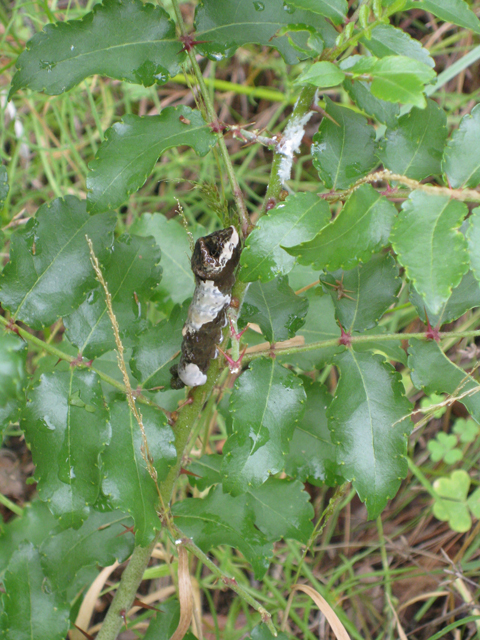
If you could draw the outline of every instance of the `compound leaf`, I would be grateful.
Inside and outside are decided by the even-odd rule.
[[[0,303],[13,313],[13,319],[23,321],[35,330],[50,325],[60,317],[69,313],[82,302],[85,292],[94,285],[95,279],[85,235],[92,240],[94,250],[100,262],[106,257],[113,242],[113,232],[116,222],[116,215],[108,212],[98,216],[90,216],[86,210],[86,203],[72,196],[67,196],[40,207],[35,217],[22,229],[15,232],[12,237],[10,259],[0,278]]]
[[[388,24],[381,24],[376,26],[370,31],[369,38],[362,37],[361,42],[372,54],[378,58],[382,58],[388,56],[404,56],[409,57],[425,64],[433,68],[435,64],[427,49],[424,48],[419,41],[411,37],[407,32]]]
[[[300,264],[311,265],[318,269],[327,269],[331,271],[341,268],[348,269],[360,262],[368,260],[373,252],[377,251],[383,246],[387,244],[396,209],[387,199],[383,197],[367,183],[354,191],[337,217],[323,228],[313,240],[293,247],[285,248],[288,253],[297,257]]]
[[[407,276],[413,283],[416,289],[431,310],[436,314],[441,310],[442,306],[450,297],[453,288],[457,286],[468,269],[467,243],[459,228],[468,211],[465,204],[452,200],[446,196],[432,196],[420,191],[414,191],[404,203],[392,230],[391,241],[399,261],[405,268]]]
[[[185,323],[188,309],[187,304],[182,307],[176,305],[173,309],[169,319],[162,321],[155,326],[148,329],[139,336],[138,345],[134,348],[130,364],[132,372],[143,388],[162,387],[168,387],[171,376],[169,369],[176,361],[182,340],[182,330]]]
[[[321,179],[327,188],[334,190],[347,188],[356,181],[368,174],[377,162],[375,155],[375,129],[369,125],[366,118],[344,107],[336,104],[326,96],[326,112],[335,122],[327,118],[323,119],[318,131],[313,138],[312,152],[313,162],[319,173]]]
[[[132,233],[143,236],[153,236],[156,242],[160,246],[162,253],[162,261],[163,271],[162,280],[158,288],[158,294],[163,298],[162,302],[177,303],[182,303],[193,294],[195,283],[190,263],[191,253],[189,238],[185,230],[175,219],[169,220],[162,214],[144,214],[132,227]],[[199,224],[193,231],[194,239],[206,234],[206,229]]]
[[[472,271],[468,271],[463,278],[458,286],[454,288],[450,297],[442,306],[439,312],[435,314],[425,303],[423,299],[411,285],[409,299],[415,307],[419,316],[423,322],[426,322],[426,312],[432,326],[439,326],[457,319],[469,310],[475,307],[480,307],[480,287],[479,283],[475,278]]]
[[[162,84],[179,71],[184,56],[181,52],[182,46],[175,34],[175,26],[164,10],[151,4],[144,4],[138,0],[105,0],[81,19],[47,25],[42,32],[35,35],[27,44],[26,50],[19,56],[10,94],[22,88],[28,88],[54,95],[65,92],[89,76],[97,74],[148,86],[156,82]]]
[[[255,524],[267,537],[271,541],[276,541],[282,538],[290,538],[305,542],[309,538],[312,528],[311,520],[314,515],[307,495],[303,490],[303,485],[299,482],[287,479],[269,478],[263,485],[246,491],[247,503],[253,510],[255,518]],[[197,475],[189,477],[190,483],[203,491],[211,485],[221,483],[222,478],[221,474],[222,456],[214,454],[204,456],[200,459],[193,462],[188,469]],[[239,496],[234,498],[243,502],[243,496]]]
[[[435,78],[435,72],[429,65],[407,56],[393,56],[387,56],[379,59],[373,56],[353,56],[347,59],[340,65],[343,70],[352,73],[362,79],[366,74],[372,80],[371,91],[374,96],[383,100],[396,103],[411,104],[420,108],[426,108],[426,100],[424,94],[424,86]]]
[[[331,298],[323,293],[320,287],[306,291],[305,298],[310,302],[304,326],[298,331],[297,335],[302,337],[306,345],[315,342],[333,340],[337,341],[341,334],[340,329],[335,318],[334,307]],[[326,363],[331,361],[333,356],[345,348],[337,344],[336,345],[294,355],[278,356],[281,362],[287,362],[299,367],[305,371],[310,371],[316,368],[322,368]]]
[[[94,213],[117,207],[144,184],[160,156],[168,149],[181,145],[187,145],[193,148],[199,156],[205,156],[216,143],[216,137],[198,110],[193,110],[185,106],[165,108],[159,116],[149,116],[141,117],[131,114],[124,116],[123,121],[115,124],[107,131],[94,160],[89,166],[91,170],[87,178],[87,187],[89,191],[87,198],[89,210]]]
[[[268,541],[266,536],[254,526],[255,517],[252,507],[248,504],[246,495],[235,498],[223,492],[220,485],[210,491],[207,497],[200,499],[188,498],[175,504],[172,509],[176,524],[183,533],[192,538],[197,545],[205,552],[218,545],[225,544],[239,550],[252,565],[256,579],[261,580],[268,568],[273,552],[272,544]]]
[[[0,407],[4,406],[10,400],[20,400],[24,394],[25,379],[26,373],[25,367],[26,363],[26,343],[20,338],[14,335],[3,333],[0,336]]]
[[[269,342],[280,342],[292,337],[304,324],[308,308],[308,301],[305,297],[297,296],[290,287],[286,276],[281,276],[267,283],[255,282],[249,287],[242,310],[242,322],[256,322],[260,327],[263,334]]]
[[[371,83],[363,81],[346,78],[343,84],[344,88],[350,97],[357,105],[363,111],[388,127],[393,128],[397,127],[397,117],[400,112],[400,108],[398,104],[385,101],[373,95],[371,91]]]
[[[239,276],[242,281],[246,282],[258,280],[266,282],[280,275],[287,275],[295,264],[295,258],[286,253],[282,247],[290,247],[313,239],[330,218],[330,212],[327,202],[310,193],[297,193],[289,196],[266,215],[261,218],[252,232],[247,238],[245,247],[241,255],[241,270]]]
[[[307,68],[295,81],[296,84],[310,84],[310,85],[323,88],[336,86],[342,83],[345,78],[344,72],[336,65],[327,61],[320,61],[322,62],[317,62]]]
[[[311,11],[298,10],[281,0],[273,0],[245,2],[244,0],[224,0],[220,3],[215,0],[205,0],[196,8],[195,21],[196,26],[195,39],[208,41],[198,45],[196,49],[211,59],[218,60],[232,55],[238,47],[250,43],[256,43],[277,49],[288,64],[293,64],[306,57],[305,51],[308,47],[309,29],[319,34],[327,46],[333,46],[337,34],[334,28],[320,15]],[[305,25],[305,31],[292,30],[288,35],[277,35],[278,31],[288,25]]]
[[[288,0],[288,6],[289,6],[319,14],[328,18],[335,24],[341,24],[345,19],[348,8],[347,0]]]
[[[332,437],[337,449],[337,461],[342,476],[352,483],[362,501],[366,503],[369,518],[376,518],[384,508],[388,500],[394,497],[408,468],[405,458],[407,450],[407,439],[411,429],[411,421],[409,417],[411,406],[406,398],[399,374],[379,356],[363,353],[357,353],[349,349],[335,358],[335,363],[340,371],[340,379],[332,402],[327,411]]]
[[[53,531],[50,535],[46,536],[40,548],[40,553],[45,574],[59,592],[65,591],[74,580],[80,570],[85,567],[98,565],[105,566],[113,564],[115,560],[122,562],[128,558],[133,550],[134,540],[132,535],[125,535],[126,527],[132,526],[131,519],[119,511],[102,512],[92,511],[80,528],[76,531],[70,528],[63,531]]]
[[[6,640],[64,640],[69,628],[69,614],[70,608],[57,591],[52,590],[42,569],[40,555],[31,542],[23,542],[14,553],[11,559],[3,581],[6,592],[2,594],[4,610],[2,615],[1,626],[3,630],[2,638]]]
[[[469,220],[469,225],[467,233],[467,238],[471,264],[473,273],[478,281],[480,281],[480,207],[478,207],[473,210]]]
[[[415,339],[410,339],[408,366],[411,370],[411,378],[413,383],[418,389],[423,388],[427,394],[436,393],[447,393],[454,397],[465,396],[458,400],[465,406],[473,418],[480,424],[480,386],[476,380],[462,369],[453,363],[441,350],[435,341],[422,341]]]
[[[285,464],[285,472],[290,476],[304,482],[308,481],[316,485],[325,482],[330,486],[342,481],[336,462],[336,450],[331,438],[326,413],[328,407],[332,399],[325,386],[306,377],[302,377],[307,399],[305,413],[296,426],[290,446],[290,450],[286,457]]]
[[[120,330],[120,335],[124,346],[130,346],[132,339],[145,325],[146,304],[158,282],[161,274],[160,262],[160,249],[152,237],[144,238],[125,234],[116,240],[111,258],[103,273],[110,294],[113,308]],[[103,287],[99,282],[96,287],[89,292],[85,301],[72,313],[63,320],[70,341],[77,346],[80,352],[87,358],[95,357],[115,348],[115,340],[110,319],[108,315]]]
[[[476,105],[471,112],[463,117],[457,130],[454,131],[448,143],[444,154],[443,169],[452,188],[466,187],[475,188],[480,184],[480,105]]]
[[[446,117],[445,111],[432,100],[427,100],[427,105],[425,109],[419,109],[415,107],[408,113],[398,119],[397,127],[392,130],[387,128],[385,139],[380,143],[377,154],[385,167],[393,172],[418,180],[441,172],[441,163],[447,136]]]
[[[297,480],[270,478],[262,486],[258,487],[247,493],[247,505],[251,507],[255,516],[255,524],[266,536],[268,540],[275,541],[282,539],[294,539],[304,543],[307,542],[313,530],[312,519],[314,515],[314,511],[309,499],[309,495],[304,490],[303,484]]]
[[[108,412],[105,406],[99,378],[94,372],[72,368],[65,372],[58,371],[42,374],[38,384],[28,393],[28,401],[22,422],[27,442],[31,448],[36,468],[35,476],[38,481],[38,490],[42,500],[47,502],[52,513],[65,522],[67,514],[72,526],[78,527],[88,514],[88,506],[94,504],[99,494],[101,478],[99,463],[100,455],[109,439]]]
[[[423,10],[430,12],[445,22],[452,23],[480,34],[480,21],[464,0],[427,0],[415,1],[409,0],[405,8],[408,9],[412,8]]]
[[[0,576],[4,572],[8,565],[12,555],[22,541],[29,541],[38,548],[51,531],[51,530],[57,526],[57,521],[52,514],[45,503],[37,499],[29,505],[25,506],[21,517],[14,518],[7,523],[2,525],[2,532],[0,536]]]
[[[102,488],[112,505],[132,515],[135,523],[135,544],[146,547],[161,526],[157,513],[158,494],[153,480],[149,474],[141,451],[143,443],[141,431],[126,401],[112,403],[111,410],[112,437],[108,448],[103,452],[104,476]],[[141,410],[147,442],[159,482],[166,477],[168,471],[177,459],[173,433],[163,413],[143,404]]]
[[[222,481],[225,489],[234,495],[238,495],[263,484],[269,476],[284,469],[285,458],[295,427],[304,411],[306,396],[300,379],[271,359],[262,358],[254,362],[249,370],[237,379],[230,401],[230,409],[233,419],[233,431],[224,446],[224,462],[222,468]]]
[[[393,257],[389,254],[373,256],[369,262],[360,265],[349,271],[339,270],[319,277],[325,292],[330,293],[336,312],[336,316],[340,323],[348,332],[353,331],[361,332],[375,326],[385,311],[397,300],[396,295],[401,285],[401,281],[398,277],[398,268]]]

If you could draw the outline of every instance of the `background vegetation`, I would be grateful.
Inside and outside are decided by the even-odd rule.
[[[180,425],[192,427],[183,416],[200,412],[187,459],[178,459],[192,475],[182,473],[173,490],[176,516],[153,542],[149,532],[159,525],[135,513],[135,544],[155,547],[137,594],[140,601],[130,611],[120,608],[121,638],[169,638],[178,626],[178,593],[186,633],[192,613],[185,604],[192,592],[195,612],[190,632],[199,638],[265,640],[272,637],[265,623],[268,611],[282,638],[333,638],[319,594],[333,607],[351,638],[479,638],[478,398],[476,391],[480,289],[471,271],[446,292],[418,285],[423,298],[411,289],[417,281],[408,252],[421,256],[426,249],[414,215],[430,209],[428,187],[422,190],[419,183],[435,185],[448,193],[445,171],[465,207],[463,233],[470,224],[470,255],[457,236],[448,237],[443,248],[444,264],[468,264],[478,276],[476,175],[465,180],[455,172],[465,166],[475,166],[475,148],[467,153],[460,142],[452,164],[439,164],[448,139],[479,101],[479,4],[449,1],[347,3],[350,22],[337,23],[337,53],[350,37],[368,31],[380,15],[393,11],[389,22],[406,34],[403,56],[415,51],[438,76],[415,70],[410,99],[376,100],[356,94],[346,73],[382,78],[380,69],[313,67],[305,55],[317,60],[315,31],[285,32],[294,41],[284,58],[268,41],[242,45],[230,57],[203,42],[195,49],[206,87],[200,87],[187,60],[181,69],[174,52],[169,58],[175,77],[152,87],[97,75],[42,93],[44,87],[17,75],[9,98],[16,60],[28,41],[48,23],[82,18],[96,2],[18,2],[0,4],[1,162],[6,172],[0,173],[2,266],[21,254],[22,238],[29,238],[31,255],[42,257],[42,244],[28,235],[28,222],[44,204],[68,196],[84,199],[95,191],[95,179],[87,186],[107,130],[130,116],[156,116],[168,107],[183,105],[182,116],[190,127],[196,116],[189,108],[212,106],[225,131],[226,148],[252,222],[257,223],[262,213],[285,201],[295,215],[322,193],[336,214],[338,203],[351,194],[339,193],[373,171],[390,168],[399,180],[391,179],[384,172],[374,181],[376,191],[386,194],[390,202],[400,206],[413,188],[418,199],[404,227],[391,238],[394,251],[379,251],[375,260],[385,262],[373,287],[385,288],[387,297],[372,311],[372,291],[361,291],[351,246],[336,245],[329,262],[318,266],[302,258],[288,275],[276,272],[274,299],[278,304],[272,326],[264,318],[271,307],[262,308],[253,284],[240,318],[240,327],[249,320],[254,326],[243,335],[249,349],[244,361],[261,378],[267,359],[255,360],[255,348],[264,344],[295,340],[283,346],[290,371],[309,373],[300,378],[310,402],[302,424],[326,429],[325,405],[330,400],[315,385],[322,383],[348,406],[352,390],[338,387],[338,368],[331,361],[335,349],[342,356],[340,326],[327,322],[327,306],[346,330],[365,332],[370,313],[382,318],[375,333],[418,335],[410,343],[415,366],[407,366],[406,343],[399,338],[374,345],[358,358],[367,365],[387,359],[393,363],[412,407],[399,401],[398,417],[411,409],[413,425],[404,472],[409,472],[397,491],[382,496],[377,506],[366,500],[372,487],[345,484],[326,454],[315,478],[314,461],[297,456],[289,460],[288,476],[305,481],[305,492],[288,494],[287,482],[275,493],[275,482],[284,482],[281,472],[269,485],[277,504],[299,508],[297,521],[278,512],[265,526],[275,541],[268,571],[263,574],[259,540],[255,551],[249,554],[237,539],[230,546],[212,544],[218,523],[207,533],[209,557],[185,543],[175,546],[175,527],[188,528],[189,499],[203,497],[216,478],[216,457],[233,433],[228,405],[235,379],[223,362],[209,399],[199,395],[184,407],[185,392],[163,390],[169,367],[151,378],[146,356],[162,340],[174,350],[164,357],[168,365],[178,346],[192,278],[188,270],[189,242],[185,226],[196,238],[242,217],[221,146],[213,148],[218,133],[205,126],[202,135],[162,151],[144,185],[132,195],[126,184],[123,195],[109,203],[116,214],[102,213],[105,203],[97,199],[98,227],[91,231],[102,269],[108,262],[105,250],[114,227],[120,264],[138,264],[131,256],[141,254],[150,268],[138,268],[124,287],[130,297],[119,298],[117,319],[134,328],[122,334],[127,365],[135,347],[131,379],[133,386],[142,383],[141,407],[149,444],[159,455],[156,471],[164,482],[177,457],[166,429],[174,427],[180,405]],[[70,622],[72,639],[84,637],[73,628],[73,621],[93,637],[101,625],[125,566],[98,572],[116,558],[123,561],[131,554],[133,522],[100,497],[93,515],[52,505],[48,474],[55,463],[50,441],[35,442],[38,407],[46,399],[53,407],[60,387],[53,392],[44,383],[52,372],[69,375],[75,370],[79,389],[68,396],[70,405],[83,412],[77,421],[91,429],[89,437],[107,442],[105,397],[114,422],[135,425],[125,401],[125,382],[117,365],[108,315],[94,344],[67,315],[75,290],[57,292],[40,318],[38,308],[12,326],[12,298],[3,279],[1,320],[5,329],[0,343],[0,415],[4,440],[0,458],[2,514],[5,522],[0,540],[0,571],[14,602],[3,596],[2,637],[16,638],[23,623],[25,579],[40,597],[32,600],[32,619],[46,617],[47,631],[29,637],[63,638]],[[322,88],[313,116],[305,123],[305,135],[288,182],[289,200],[275,171],[271,175],[273,150],[288,122],[302,87],[312,87],[308,107],[317,85]],[[334,152],[325,163],[310,145],[334,138],[350,126],[348,118],[366,116],[375,139],[355,119],[346,155],[358,162],[351,175],[331,174]],[[90,305],[103,304],[104,292],[92,273],[80,273],[89,252],[65,265],[64,278],[77,278],[79,290],[90,277]],[[131,469],[127,466],[124,444],[112,442],[103,462],[113,485],[118,486]],[[331,340],[329,355],[309,359],[298,351],[298,339]],[[50,239],[60,230],[62,209],[43,210],[46,234]],[[400,109],[424,107],[423,88],[432,99],[424,111],[429,116],[397,123]],[[243,259],[244,280],[256,280],[254,234]],[[367,318],[361,328],[352,321],[350,304],[366,300]],[[346,43],[343,58],[368,52],[368,41]],[[194,23],[194,2],[180,4],[188,33]],[[477,116],[464,120],[466,142],[478,136]],[[440,376],[443,360],[437,360],[437,343],[456,367]],[[86,543],[80,554],[71,553],[72,546],[93,537],[101,556]],[[126,487],[125,505],[138,503],[138,486]],[[156,436],[159,420],[155,403],[165,410],[163,439]],[[391,271],[394,253],[399,257],[402,281]],[[237,401],[241,410],[253,398],[246,389]],[[25,409],[25,371],[29,380],[28,398],[36,409]],[[110,288],[115,287],[115,265],[105,274]],[[83,555],[84,564],[68,566],[70,556]],[[297,583],[313,587],[310,594],[292,590]],[[28,343],[28,355],[14,335],[15,330]],[[283,318],[280,307],[295,308],[292,317]],[[139,306],[134,314],[130,296],[134,290]],[[29,273],[15,270],[20,286]],[[99,531],[109,531],[105,542],[94,537]],[[244,538],[254,539],[258,521]],[[178,126],[178,111],[166,127]],[[170,0],[161,3],[175,17]],[[144,238],[153,235],[157,245],[148,244]],[[158,333],[140,333],[159,325]],[[288,596],[296,594],[287,614]]]

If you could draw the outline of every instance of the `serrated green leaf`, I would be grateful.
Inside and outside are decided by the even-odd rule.
[[[398,277],[398,268],[393,257],[389,254],[373,256],[371,260],[348,271],[339,270],[319,277],[323,286],[323,290],[331,296],[335,308],[336,316],[340,323],[347,332],[355,331],[360,332],[375,326],[385,311],[397,300],[396,295],[401,287],[401,281]]]
[[[397,124],[397,117],[400,112],[400,107],[396,104],[382,100],[372,95],[371,88],[371,83],[358,80],[353,81],[349,77],[344,81],[343,86],[352,100],[356,103],[358,107],[381,123],[386,125],[391,128],[395,128]]]
[[[122,562],[130,556],[134,546],[134,537],[130,534],[125,534],[125,527],[131,526],[132,520],[120,511],[114,511],[102,513],[93,510],[78,530],[69,529],[62,531],[53,531],[46,537],[40,548],[40,554],[45,574],[58,592],[65,591],[74,580],[80,570],[88,566],[108,566],[117,561]]]
[[[405,365],[407,364],[407,356],[405,351],[402,346],[402,341],[400,336],[398,340],[385,340],[377,339],[376,337],[388,332],[386,326],[377,326],[372,329],[365,331],[360,334],[353,332],[352,337],[359,335],[365,337],[366,335],[371,336],[371,340],[354,343],[354,351],[359,353],[368,352],[376,353],[380,355],[388,361],[400,362]]]
[[[179,71],[184,57],[181,53],[182,46],[175,34],[175,26],[164,10],[151,4],[144,4],[138,0],[105,0],[81,19],[47,25],[43,31],[35,35],[27,44],[26,50],[19,56],[10,94],[22,88],[28,88],[52,95],[63,93],[91,75],[98,74],[137,84],[149,86],[156,82],[162,84]]]
[[[194,277],[190,266],[191,252],[188,235],[177,219],[169,220],[161,214],[144,214],[132,227],[132,233],[142,236],[153,236],[156,242],[161,247],[163,272],[162,279],[158,291],[163,298],[163,303],[170,301],[179,305],[192,296],[195,286]],[[195,239],[206,234],[206,229],[199,225],[192,230]]]
[[[113,232],[116,222],[116,213],[107,213],[91,217],[86,210],[86,203],[72,196],[67,196],[40,207],[35,216],[24,228],[15,232],[12,237],[10,259],[0,278],[0,303],[13,313],[13,319],[23,321],[36,330],[51,324],[77,307],[83,300],[85,292],[95,284],[95,277],[85,236],[91,238],[96,256],[102,262],[108,254],[113,242]]]
[[[463,469],[453,471],[450,477],[445,477],[439,478],[433,483],[433,487],[437,494],[433,507],[433,512],[436,518],[442,521],[448,521],[452,530],[460,532],[467,532],[471,527],[471,519],[467,504],[467,496],[471,481],[467,472]]]
[[[182,330],[187,317],[188,305],[181,307],[177,305],[173,309],[169,319],[162,321],[155,326],[148,329],[139,336],[138,345],[134,348],[130,364],[133,375],[141,384],[143,388],[162,387],[168,387],[171,376],[170,368],[176,361],[182,340]]]
[[[302,336],[306,345],[315,342],[327,340],[335,340],[340,338],[341,332],[335,318],[333,303],[330,296],[324,295],[320,287],[306,291],[305,296],[309,302],[309,306],[304,326],[298,331],[297,335]],[[344,347],[337,345],[326,348],[285,356],[277,356],[279,362],[293,364],[305,371],[310,371],[322,368],[326,363],[331,361],[334,355],[342,351]]]
[[[288,0],[287,5],[293,7],[322,15],[330,19],[335,24],[341,24],[345,19],[348,8],[347,0]]]
[[[241,317],[242,323],[253,322],[259,325],[265,338],[270,342],[279,342],[292,338],[304,324],[308,308],[308,301],[305,297],[297,296],[290,287],[286,276],[280,276],[267,283],[257,282],[251,284],[246,295]]]
[[[300,379],[271,359],[262,358],[254,362],[248,371],[237,379],[230,401],[230,410],[233,417],[233,432],[223,447],[224,461],[222,468],[222,480],[224,488],[233,495],[238,495],[263,484],[269,476],[283,470],[285,458],[294,429],[305,409],[305,393]]]
[[[146,547],[161,526],[157,513],[158,494],[154,482],[148,472],[141,450],[143,442],[140,427],[130,411],[126,401],[112,403],[111,410],[112,438],[108,448],[103,452],[104,476],[102,490],[109,498],[112,505],[132,515],[135,523],[135,544]],[[164,479],[177,458],[173,433],[162,412],[142,404],[141,411],[150,454],[157,473],[159,482]]]
[[[317,62],[310,66],[295,80],[295,84],[306,84],[323,88],[336,86],[342,83],[345,78],[344,72],[336,65],[327,61],[320,61],[322,62]]]
[[[0,210],[3,206],[9,191],[8,176],[6,168],[4,166],[0,166]]]
[[[70,608],[59,593],[51,588],[42,569],[39,553],[30,542],[23,542],[13,555],[11,559],[3,581],[6,592],[2,594],[2,598],[4,609],[2,616],[3,639],[8,640],[64,640],[69,628],[69,614]]]
[[[453,133],[444,152],[443,169],[452,188],[466,187],[475,188],[480,184],[480,105],[476,105],[472,110],[470,114],[465,115],[462,119],[458,128]]]
[[[441,350],[435,341],[422,341],[415,339],[410,339],[408,366],[411,370],[411,378],[415,387],[424,389],[427,394],[436,393],[447,393],[455,397],[465,395],[459,401],[465,406],[473,418],[480,424],[480,386],[473,377],[452,362],[448,358]]]
[[[333,271],[339,268],[348,269],[353,267],[360,262],[365,262],[370,258],[371,254],[387,244],[396,209],[387,199],[383,197],[367,183],[355,190],[345,204],[338,216],[321,230],[314,240],[286,249],[288,253],[297,257],[300,264],[311,265],[318,269],[326,269]]]
[[[375,155],[375,129],[367,123],[367,119],[349,109],[337,105],[330,98],[325,97],[327,114],[333,118],[334,122],[327,118],[323,118],[318,132],[313,137],[312,153],[313,163],[326,187],[333,190],[347,188],[359,179],[367,175],[377,162]]]
[[[206,43],[197,45],[196,49],[211,59],[218,60],[232,55],[238,47],[250,43],[256,43],[277,49],[288,64],[294,64],[305,57],[310,34],[306,31],[277,37],[277,32],[286,25],[303,25],[314,28],[323,39],[327,47],[333,46],[337,35],[335,29],[321,16],[313,12],[296,9],[285,4],[283,0],[269,0],[246,2],[242,0],[224,0],[220,3],[215,0],[205,0],[196,8],[195,21],[195,39],[208,41]]]
[[[405,267],[406,274],[433,313],[438,313],[450,296],[454,287],[458,286],[468,269],[467,243],[459,228],[468,212],[466,205],[445,196],[432,196],[420,191],[414,191],[402,205],[402,209],[392,229],[391,242],[401,265]]]
[[[467,3],[463,0],[410,0],[404,9],[418,9],[430,12],[445,22],[449,22],[473,31],[480,34],[480,22],[476,15],[472,12]]]
[[[90,172],[87,178],[87,187],[89,191],[87,198],[88,208],[93,214],[117,207],[127,200],[128,196],[137,191],[145,182],[160,156],[168,149],[182,145],[187,145],[193,148],[199,156],[204,157],[216,143],[217,138],[203,118],[200,112],[185,106],[165,108],[159,116],[149,116],[141,117],[131,114],[125,115],[122,121],[113,125],[105,134],[105,139],[98,149],[95,160],[89,164]]]
[[[160,249],[151,236],[144,238],[125,234],[116,240],[111,258],[103,273],[110,294],[113,308],[120,330],[120,335],[124,346],[131,346],[132,340],[145,326],[146,304],[161,277],[160,256]],[[110,319],[108,315],[103,287],[99,284],[89,292],[85,301],[75,311],[64,318],[68,338],[86,358],[92,358],[115,348],[115,340]]]
[[[316,485],[324,482],[331,486],[342,481],[336,462],[336,448],[332,442],[327,420],[326,411],[332,399],[325,386],[306,377],[302,377],[307,399],[305,413],[296,427],[290,446],[290,450],[285,459],[285,471],[287,475],[303,482],[308,481]]]
[[[101,476],[99,465],[100,454],[109,440],[108,412],[105,406],[99,378],[94,372],[72,368],[71,371],[42,374],[39,382],[28,394],[27,406],[22,419],[22,426],[36,466],[35,477],[38,481],[38,490],[42,500],[47,502],[51,511],[62,521],[69,522],[77,528],[88,514],[88,506],[94,504],[99,495]],[[69,402],[71,396],[77,394],[84,402],[95,407],[95,412],[91,413]]]
[[[426,305],[422,297],[418,294],[413,286],[410,289],[409,300],[414,305],[419,316],[422,321],[426,323],[426,312],[432,326],[439,326],[457,319],[469,310],[480,305],[480,287],[479,283],[474,277],[472,271],[468,271],[458,286],[454,288],[451,295],[440,311],[436,314]]]
[[[25,379],[26,373],[25,367],[26,363],[26,343],[20,338],[14,335],[3,333],[0,336],[0,406],[5,406],[9,400],[19,400],[24,394]]]
[[[22,517],[17,517],[11,520],[6,524],[2,523],[2,531],[0,535],[0,576],[4,572],[8,565],[11,557],[21,542],[27,541],[38,547],[57,524],[57,522],[45,503],[37,499],[29,505],[25,505]]]
[[[223,492],[220,485],[209,492],[207,497],[200,499],[188,499],[175,503],[172,510],[175,520],[175,524],[205,552],[218,545],[225,544],[239,550],[252,565],[256,579],[260,580],[265,574],[273,554],[272,544],[267,540],[266,536],[254,526],[254,515],[252,507],[248,505],[246,496],[235,498]]]
[[[327,411],[333,441],[337,443],[337,461],[342,476],[347,480],[351,481],[361,500],[366,503],[369,518],[375,518],[382,512],[388,500],[394,497],[408,469],[406,459],[408,434],[411,430],[410,412],[412,407],[406,398],[399,374],[378,356],[354,352],[350,349],[336,357],[334,362],[340,371],[340,379],[332,402]]]
[[[289,538],[307,542],[313,528],[311,522],[313,514],[308,495],[303,490],[302,484],[285,479],[269,478],[262,486],[250,489],[246,493],[248,506],[252,507],[255,518],[255,524],[267,537],[271,541],[276,541],[282,538]],[[202,491],[214,484],[218,484],[222,482],[221,468],[223,457],[217,454],[201,456],[202,458],[191,463],[188,470],[192,472],[197,476],[189,476],[190,483]],[[243,496],[234,498],[243,501]]]
[[[280,203],[266,215],[261,218],[252,232],[247,238],[245,247],[241,255],[241,269],[238,277],[245,282],[260,280],[265,283],[278,275],[285,275],[290,272],[295,263],[295,258],[287,254],[281,247],[289,247],[313,239],[319,231],[330,220],[330,211],[326,201],[311,193],[296,193],[288,196],[284,202]]]
[[[404,56],[412,58],[433,68],[435,64],[427,49],[424,48],[419,41],[411,37],[407,32],[388,24],[379,24],[372,29],[369,34],[369,38],[362,37],[361,42],[372,54],[378,58],[382,58],[388,56]]]
[[[314,517],[314,511],[309,499],[308,493],[303,490],[303,485],[299,480],[292,481],[287,479],[271,478],[261,486],[247,493],[247,503],[252,509],[255,515],[255,524],[266,536],[268,540],[275,541],[282,539],[294,539],[304,543],[307,542],[313,530],[312,518]]]
[[[469,220],[468,230],[466,235],[467,239],[470,257],[470,261],[473,273],[478,282],[480,279],[480,207],[478,207],[473,210]]]
[[[445,111],[432,100],[427,100],[427,105],[425,109],[419,109],[415,107],[408,113],[399,118],[397,127],[392,130],[387,129],[385,137],[380,143],[377,154],[385,167],[395,173],[400,174],[419,181],[427,177],[441,172],[441,164],[447,136],[446,117]]]

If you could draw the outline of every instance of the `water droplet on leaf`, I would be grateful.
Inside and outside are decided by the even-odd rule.
[[[265,8],[265,6],[263,2],[258,1],[254,1],[253,3],[255,10],[260,12],[264,10]]]
[[[292,7],[291,7],[285,3],[283,6],[284,11],[285,11],[290,14],[293,14],[295,11],[296,10]]]

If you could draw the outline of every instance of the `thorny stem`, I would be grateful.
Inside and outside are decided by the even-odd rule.
[[[363,184],[381,181],[396,181],[406,186],[411,190],[420,190],[432,195],[442,195],[462,201],[480,202],[480,192],[469,189],[453,189],[430,184],[424,184],[400,174],[393,173],[388,170],[383,170],[368,175],[360,179],[347,189],[327,194],[321,194],[321,197],[331,203],[346,199]]]
[[[50,343],[45,341],[30,333],[16,324],[12,323],[2,316],[0,316],[0,322],[6,330],[12,330],[20,336],[26,341],[34,345],[49,354],[80,368],[87,368],[95,373],[105,382],[125,394],[126,394],[126,389],[124,385],[102,371],[88,364],[88,362],[80,361],[79,358],[67,354]],[[142,403],[153,407],[162,411],[167,414],[169,414],[157,404],[139,393],[137,400]]]
[[[233,578],[231,578],[225,573],[202,551],[198,548],[192,540],[184,535],[179,529],[175,527],[178,538],[182,540],[182,544],[206,566],[227,586],[239,595],[248,604],[253,608],[260,613],[262,620],[267,626],[273,635],[276,636],[276,630],[271,620],[271,614],[254,598]]]
[[[222,156],[237,207],[238,215],[240,226],[244,236],[247,235],[250,222],[243,195],[239,186],[229,154],[227,149],[222,131],[216,131],[220,152]],[[193,72],[198,83],[207,114],[211,124],[218,122],[217,115],[211,101],[207,87],[193,49],[187,48],[187,52]],[[179,5],[178,0],[172,0],[172,5],[174,9],[177,21],[177,24],[183,37],[186,35],[186,31]]]
[[[281,191],[283,187],[282,181],[280,177],[280,170],[283,154],[276,150],[273,157],[271,172],[262,210],[261,215],[265,213],[267,203],[273,199],[278,200]],[[306,114],[311,108],[312,103],[314,99],[317,88],[312,86],[305,86],[301,91],[291,115],[290,119],[300,118]]]
[[[337,338],[315,342],[306,345],[289,347],[283,348],[277,344],[274,348],[270,345],[263,350],[250,353],[247,352],[242,362],[246,364],[257,358],[265,356],[271,356],[273,351],[274,356],[289,355],[337,346],[339,345],[339,336]],[[417,339],[427,339],[424,331],[417,333],[405,333],[379,334],[374,336],[376,342],[385,341]],[[453,338],[457,339],[475,337],[480,336],[480,330],[471,330],[473,331],[453,332],[439,332],[439,338]],[[358,335],[349,337],[351,344],[371,342],[372,336]]]

